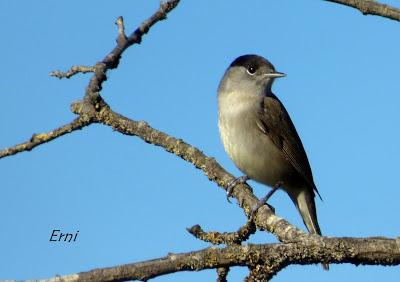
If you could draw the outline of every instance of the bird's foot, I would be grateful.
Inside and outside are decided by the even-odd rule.
[[[246,181],[250,179],[247,175],[243,175],[243,176],[237,178],[233,180],[229,183],[226,191],[227,193],[227,201],[230,203],[229,197],[231,197],[233,190],[236,185],[246,183]]]
[[[253,220],[255,215],[260,207],[261,207],[266,204],[266,205],[270,206],[268,207],[275,212],[275,209],[267,203],[267,202],[272,195],[281,187],[282,187],[283,183],[282,181],[278,181],[268,193],[262,198],[260,200],[257,204],[256,206],[251,213],[250,218],[250,220]]]

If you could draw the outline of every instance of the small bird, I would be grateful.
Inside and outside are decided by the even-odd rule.
[[[309,232],[321,235],[320,227],[318,223],[314,199],[315,193],[319,194],[313,179],[311,168],[300,138],[285,108],[279,99],[272,93],[271,88],[275,79],[286,75],[275,70],[274,66],[266,59],[257,55],[243,55],[234,60],[226,71],[220,83],[218,90],[218,122],[221,139],[226,151],[235,164],[246,176],[237,179],[243,181],[251,179],[269,186],[285,190],[298,210]],[[323,264],[326,270],[328,265]]]

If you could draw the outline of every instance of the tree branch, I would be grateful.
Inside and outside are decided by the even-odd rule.
[[[248,220],[244,226],[243,226],[236,232],[229,233],[227,232],[222,233],[218,232],[204,232],[199,225],[195,225],[187,229],[187,231],[197,238],[206,242],[210,242],[214,245],[223,244],[227,245],[240,244],[245,241],[253,234],[257,231],[254,223],[252,220]]]
[[[324,1],[332,2],[340,4],[357,9],[365,15],[375,15],[398,21],[400,21],[400,9],[384,4],[377,2],[373,0],[326,0]]]
[[[225,189],[231,181],[236,178],[230,174],[213,158],[206,156],[203,152],[180,139],[170,136],[165,133],[153,128],[143,121],[135,121],[125,117],[111,110],[99,95],[97,105],[102,105],[99,110],[90,109],[90,105],[86,100],[78,101],[71,106],[73,112],[79,115],[111,127],[116,131],[126,135],[137,136],[146,142],[163,148],[167,151],[174,154],[191,163],[197,168],[202,170],[209,179]],[[266,230],[274,234],[281,242],[291,242],[301,239],[306,233],[290,224],[285,220],[275,215],[273,211],[267,206],[263,206],[258,210],[254,220],[256,227],[261,230]],[[260,199],[256,198],[247,184],[239,184],[231,195],[238,200],[238,203],[243,209],[248,218],[257,205]]]
[[[94,67],[82,66],[72,66],[70,70],[66,72],[57,71],[53,71],[48,75],[56,77],[60,79],[65,78],[69,78],[73,76],[78,73],[83,73],[94,72],[95,70],[95,68]]]
[[[118,29],[117,46],[100,62],[94,66],[95,70],[94,75],[91,79],[87,88],[85,98],[95,104],[96,94],[101,91],[103,82],[107,80],[106,75],[107,70],[116,68],[119,64],[122,53],[129,47],[134,44],[140,44],[143,36],[147,33],[154,24],[162,20],[166,19],[167,14],[175,8],[179,4],[180,0],[169,0],[169,1],[161,3],[159,8],[151,17],[146,20],[128,37],[126,38],[123,18],[119,17],[116,22]]]
[[[217,272],[218,276],[217,278],[217,282],[227,282],[227,277],[229,270],[229,268],[227,267],[219,267],[221,268],[217,268]]]
[[[109,126],[123,134],[138,136],[146,142],[159,146],[191,163],[196,167],[202,170],[210,180],[215,182],[221,187],[225,188],[234,178],[231,174],[227,173],[214,159],[206,156],[198,149],[186,143],[180,139],[175,138],[155,129],[150,127],[147,123],[134,121],[127,118],[112,111],[99,94],[102,87],[102,83],[106,80],[106,71],[117,66],[124,50],[135,43],[140,43],[143,35],[158,21],[165,19],[167,13],[177,6],[180,0],[171,0],[161,4],[157,12],[144,22],[127,39],[124,33],[123,19],[121,17],[117,19],[118,32],[117,45],[105,59],[94,66],[94,74],[87,87],[85,96],[83,100],[73,103],[71,106],[72,111],[80,116],[80,120],[88,121],[87,125],[94,122],[101,123]],[[263,230],[267,230],[277,236],[280,241],[285,242],[290,242],[300,238],[305,235],[305,232],[291,225],[285,220],[277,216],[266,206],[258,210],[257,214],[254,221],[258,229]],[[232,194],[237,199],[239,204],[244,210],[248,217],[251,212],[257,205],[259,201],[253,194],[250,188],[247,184],[241,184],[236,187]],[[14,153],[29,150],[29,146],[21,146]],[[43,143],[45,142],[37,142],[32,148]],[[50,135],[55,139],[59,135]],[[67,129],[64,134],[69,132]]]
[[[103,60],[92,67],[84,66],[73,66],[68,72],[54,71],[49,74],[59,78],[69,78],[78,73],[82,73],[93,72],[94,74],[86,90],[85,98],[90,104],[87,110],[93,110],[91,105],[95,106],[94,110],[98,109],[103,105],[99,105],[97,100],[99,96],[98,91],[102,90],[102,84],[106,79],[106,71],[117,67],[122,54],[128,47],[134,44],[140,44],[143,35],[147,33],[154,24],[162,20],[166,19],[166,15],[178,5],[180,0],[172,0],[161,3],[159,8],[150,18],[145,20],[127,39],[124,33],[123,21],[122,17],[117,18],[118,32],[117,45]],[[91,115],[85,115],[85,118],[79,117],[70,123],[47,133],[33,134],[29,141],[7,148],[0,150],[0,158],[13,155],[25,151],[29,151],[37,146],[45,143],[71,132],[93,123],[88,117],[93,116],[93,112]],[[124,36],[126,40],[121,40]]]
[[[231,266],[247,266],[251,270],[248,277],[249,281],[261,278],[267,280],[274,276],[277,272],[289,264],[340,263],[395,265],[400,264],[400,240],[377,238],[358,239],[354,238],[328,238],[307,234],[276,215],[268,206],[262,206],[254,217],[254,225],[261,230],[266,230],[274,234],[284,244],[254,245],[241,246],[235,244],[237,235],[241,236],[240,241],[245,240],[252,231],[247,225],[236,233],[227,233],[225,237],[218,233],[218,240],[213,240],[210,236],[215,233],[196,233],[201,237],[214,243],[219,241],[233,244],[225,248],[210,248],[200,251],[174,255],[149,261],[95,270],[77,274],[54,278],[46,281],[117,281],[133,279],[145,280],[162,275],[183,270],[219,269],[219,280],[227,278],[224,270]],[[179,0],[171,0],[161,4],[156,13],[146,20],[130,35],[126,37],[123,19],[119,17],[116,22],[118,29],[117,45],[103,60],[92,67],[72,67],[68,72],[53,72],[56,77],[70,77],[80,72],[93,72],[83,99],[72,104],[71,110],[80,116],[70,123],[47,133],[34,134],[29,141],[0,151],[0,158],[28,150],[92,123],[100,123],[111,127],[122,134],[136,136],[149,143],[159,146],[191,163],[197,168],[201,169],[209,179],[225,189],[234,178],[212,158],[205,155],[198,149],[177,138],[168,135],[149,126],[146,122],[131,120],[111,110],[99,94],[106,79],[106,71],[118,67],[122,53],[130,46],[140,43],[143,37],[155,23],[166,18],[167,14],[178,5]],[[240,184],[232,193],[248,217],[259,202],[247,184]],[[364,1],[346,0],[326,0],[357,8],[364,13],[380,15],[374,8],[386,6],[380,13],[388,13],[389,7],[399,14],[397,9],[368,0]],[[368,4],[368,9],[362,8],[360,3]]]
[[[225,268],[231,266],[246,266],[252,269],[247,281],[252,281],[254,276],[260,281],[271,279],[278,271],[291,264],[316,264],[322,261],[332,263],[347,263],[373,265],[400,265],[400,239],[374,238],[324,238],[314,235],[307,235],[304,240],[293,243],[283,244],[251,244],[244,246],[234,245],[223,248],[217,248],[211,247],[200,251],[177,254],[170,254],[164,257],[152,260],[106,268],[92,270],[71,275],[56,277],[45,281],[114,281],[137,280],[145,281],[155,277],[180,271],[198,271],[206,269],[212,269]]]
[[[33,150],[31,149],[35,148],[35,147],[53,140],[64,135],[80,129],[92,123],[92,121],[83,117],[79,116],[78,118],[67,124],[51,131],[46,133],[33,134],[29,141],[7,148],[0,150],[0,159],[9,156],[14,155],[20,152]]]

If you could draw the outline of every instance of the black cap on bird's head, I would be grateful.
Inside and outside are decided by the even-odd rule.
[[[277,72],[272,64],[266,59],[260,56],[256,55],[248,54],[250,55],[244,55],[237,58],[231,63],[230,68],[237,66],[240,67],[240,66],[245,68],[250,75],[258,74],[263,75],[267,77],[274,78],[282,77],[286,75],[285,74],[280,72]]]
[[[219,87],[219,92],[238,92],[251,94],[261,96],[265,95],[270,92],[273,83],[276,78],[285,76],[285,74],[276,71],[273,65],[269,61],[262,57],[257,55],[244,55],[235,59],[230,65],[226,71]]]

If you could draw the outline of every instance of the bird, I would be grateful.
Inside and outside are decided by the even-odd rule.
[[[312,172],[303,144],[287,111],[282,103],[271,90],[274,80],[285,76],[285,73],[277,72],[272,64],[262,56],[250,54],[238,57],[230,65],[225,72],[218,88],[218,125],[221,139],[226,152],[236,165],[245,175],[233,182],[231,188],[235,186],[237,181],[243,182],[250,179],[274,188],[272,192],[279,188],[287,193],[299,212],[306,227],[310,233],[321,235],[321,231],[318,222],[315,203],[315,194],[321,197],[314,182]],[[323,264],[324,269],[328,268],[328,264]]]

